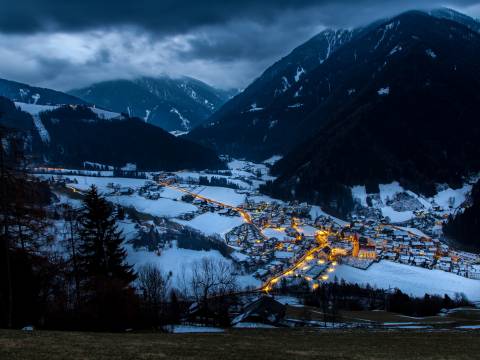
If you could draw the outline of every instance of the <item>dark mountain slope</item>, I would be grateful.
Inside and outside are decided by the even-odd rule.
[[[470,172],[480,170],[480,125],[477,115],[480,109],[480,36],[461,24],[418,12],[408,12],[362,35],[337,51],[324,66],[319,67],[303,84],[305,93],[329,97],[300,122],[302,129],[312,129],[321,120],[320,132],[299,146],[275,166],[274,171],[281,176],[267,191],[287,198],[294,194],[298,198],[324,203],[321,192],[325,184],[339,184],[346,185],[383,183],[398,180],[407,187],[427,193],[432,192],[435,182],[446,182],[453,185]],[[303,101],[312,101],[311,95]]]
[[[471,206],[465,209],[463,213],[460,213],[454,216],[451,216],[447,224],[445,224],[443,229],[445,234],[449,237],[468,247],[477,251],[480,250],[480,240],[478,236],[480,232],[480,181],[473,186],[471,196]]]
[[[43,112],[33,117],[29,114],[21,111],[8,99],[0,97],[0,125],[11,128],[15,128],[23,131],[31,155],[35,158],[37,163],[68,167],[81,167],[84,161],[89,161],[121,167],[128,163],[136,163],[138,170],[175,170],[188,169],[223,168],[224,165],[213,151],[195,143],[174,136],[155,126],[145,123],[142,119],[132,118],[117,119],[113,121],[101,119],[89,108],[85,106],[63,106],[51,111]]]
[[[295,94],[291,89],[298,88],[297,84],[314,69],[328,60],[337,49],[352,38],[353,32],[346,30],[326,30],[317,35],[268,68],[265,72],[241,93],[229,101],[209,119],[207,124],[193,130],[188,136],[189,138],[215,148],[219,151],[237,156],[247,156],[252,158],[261,159],[276,153],[285,153],[286,148],[285,143],[288,139],[288,134],[277,128],[279,120],[269,112],[269,107],[285,95],[285,93]],[[279,137],[271,133],[283,135]]]
[[[40,105],[76,104],[85,104],[86,102],[74,96],[61,92],[50,89],[35,87],[25,84],[13,81],[2,79],[0,79],[0,96],[3,96],[13,101],[17,101],[27,103],[34,103]]]
[[[400,30],[396,29],[399,24],[391,20],[379,20],[365,27],[350,31],[324,31],[296,49],[289,55],[272,66],[258,79],[243,92],[227,103],[202,127],[196,129],[186,136],[222,152],[237,156],[261,160],[276,154],[286,154],[294,147],[316,132],[327,117],[359,90],[363,82],[369,82],[375,71],[396,54],[400,52],[401,44],[396,49],[392,43],[391,33],[404,32],[405,26]],[[449,9],[439,9],[432,12],[432,18],[442,19],[449,18],[474,30],[479,23],[476,20]],[[423,13],[415,12],[419,17]]]
[[[126,163],[136,163],[139,170],[169,170],[219,168],[223,165],[213,151],[186,140],[177,138],[161,129],[149,124],[138,118],[128,118],[118,121],[101,120],[88,108],[82,107],[75,109],[68,107],[63,107],[53,111],[42,113],[41,119],[52,140],[48,145],[45,152],[52,163],[60,162],[68,166],[79,166],[84,160],[117,166],[122,166]]]
[[[96,105],[115,111],[127,113],[131,116],[142,118],[147,122],[170,131],[174,130],[187,131],[205,120],[228,99],[227,92],[216,89],[198,80],[186,77],[176,78],[163,77],[157,78],[149,78],[145,77],[134,80],[119,80],[100,82],[83,89],[73,90],[70,93]]]
[[[7,128],[14,128],[18,130],[25,131],[30,131],[34,129],[33,119],[32,119],[31,115],[18,109],[12,101],[5,97],[0,96],[0,125],[1,125]]]

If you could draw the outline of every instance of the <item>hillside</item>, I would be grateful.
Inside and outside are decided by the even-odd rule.
[[[285,108],[284,114],[275,114],[269,109],[288,94],[294,98],[301,92],[299,84],[309,75],[311,71],[328,60],[336,50],[351,39],[357,31],[353,32],[348,30],[325,30],[295,49],[289,54],[271,66],[257,79],[242,92],[229,101],[214,114],[205,125],[196,128],[187,137],[191,139],[212,147],[222,153],[226,153],[236,156],[262,160],[275,154],[284,154],[290,147],[292,140],[284,119],[293,116],[297,118],[298,108]],[[285,129],[290,136],[285,136]]]
[[[10,99],[10,100],[41,105],[77,104],[85,104],[86,102],[74,96],[61,92],[50,89],[31,86],[26,84],[4,79],[0,79],[0,95]]]
[[[452,186],[460,185],[463,176],[480,170],[480,149],[476,145],[480,138],[480,127],[475,114],[479,111],[480,71],[477,59],[480,55],[480,35],[459,23],[429,16],[419,12],[408,12],[388,21],[339,49],[325,66],[319,67],[303,85],[305,93],[316,93],[326,99],[300,122],[304,130],[313,129],[321,119],[321,125],[315,136],[299,145],[275,166],[274,170],[280,177],[268,191],[277,195],[324,202],[319,193],[327,183],[348,185],[388,183],[396,179],[406,187],[428,195],[434,194],[435,183],[446,183]],[[312,102],[311,96],[304,98],[304,103]]]
[[[471,194],[470,205],[464,211],[459,213],[454,216],[450,216],[449,221],[445,224],[443,229],[446,236],[467,247],[478,251],[480,248],[480,243],[478,235],[480,232],[480,180],[473,187]]]
[[[31,115],[18,109],[11,101],[5,98],[0,98],[0,124],[4,126],[23,130],[26,134],[25,138],[32,155],[37,159],[37,163],[58,166],[82,167],[84,161],[88,161],[121,167],[128,163],[136,163],[138,170],[167,170],[220,168],[224,166],[213,151],[191,142],[174,136],[155,126],[149,124],[140,119],[125,117],[114,119],[105,119],[86,106],[63,106]]]
[[[164,76],[157,78],[144,77],[133,80],[116,80],[97,83],[85,88],[70,91],[69,93],[98,106],[115,111],[125,113],[133,117],[138,117],[149,123],[163,128],[168,131],[187,131],[203,122],[229,98],[231,93],[216,89],[198,80],[189,77],[173,78]]]

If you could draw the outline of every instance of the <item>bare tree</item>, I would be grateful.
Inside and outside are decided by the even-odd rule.
[[[171,281],[170,277],[164,273],[153,264],[148,264],[141,267],[138,272],[138,281],[139,287],[142,292],[144,299],[149,302],[155,304],[159,304],[165,302],[170,289]]]
[[[171,277],[165,274],[153,264],[148,264],[141,267],[138,272],[138,286],[142,293],[144,305],[145,305],[147,312],[152,318],[155,325],[160,325],[166,316],[166,312],[169,292],[171,287]]]
[[[191,286],[192,292],[197,302],[201,302],[206,304],[209,298],[224,296],[233,293],[236,288],[236,279],[234,274],[232,265],[223,259],[204,258],[197,262],[192,266]]]
[[[227,326],[230,322],[228,314],[228,310],[230,306],[234,301],[236,288],[237,289],[233,266],[228,262],[222,259],[204,258],[193,265],[190,284],[192,294],[198,305],[198,313],[203,323],[207,324],[211,319],[214,323]]]
[[[74,301],[74,307],[78,309],[81,301],[81,283],[80,254],[81,240],[79,236],[78,212],[80,212],[69,204],[66,204],[61,207],[64,223],[63,232],[62,236],[63,240],[62,242],[68,256],[67,260],[68,272],[73,280],[74,292],[73,303]]]

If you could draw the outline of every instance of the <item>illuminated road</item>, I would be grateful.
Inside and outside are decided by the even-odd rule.
[[[255,292],[265,292],[267,293],[272,290],[274,285],[280,281],[283,277],[291,275],[296,270],[305,266],[307,261],[313,260],[314,254],[318,252],[328,244],[326,239],[329,233],[324,231],[319,231],[316,235],[318,245],[308,251],[304,254],[293,264],[288,268],[284,270],[280,273],[273,276],[264,282],[262,286],[254,290],[247,292],[247,293]],[[179,187],[163,182],[159,182],[159,185],[173,189],[192,196],[193,197],[219,206],[237,211],[242,217],[245,222],[254,226],[263,237],[266,238],[258,227],[253,222],[249,213],[243,209],[206,197],[183,188]],[[67,186],[68,189],[74,192],[82,194],[86,192],[78,189],[71,186]],[[298,230],[298,226],[295,221],[293,227]],[[242,292],[234,293],[237,295],[246,293],[246,292],[240,291]]]
[[[159,182],[159,185],[173,189],[187,194],[193,196],[193,197],[222,207],[231,209],[237,211],[241,215],[245,222],[251,224],[255,226],[252,221],[251,216],[244,210],[240,208],[232,206],[210,198],[205,197],[196,193],[190,191],[183,188],[179,187],[163,182]]]
[[[309,250],[298,260],[290,267],[280,273],[273,276],[264,282],[262,286],[255,291],[269,292],[278,281],[283,277],[291,274],[299,268],[305,266],[305,261],[312,260],[315,253],[320,251],[327,244],[326,239],[328,233],[323,232],[321,237],[319,236],[320,232],[318,232],[316,237],[319,245]],[[263,235],[261,231],[252,221],[250,214],[243,209],[229,205],[207,197],[203,196],[180,187],[175,186],[164,182],[159,182],[160,185],[188,194],[195,198],[227,208],[237,211],[241,215],[245,222],[251,224]],[[295,221],[294,228],[299,229]]]
[[[264,283],[260,290],[268,293],[268,292],[272,290],[273,286],[284,277],[293,274],[294,271],[305,266],[307,261],[313,260],[315,253],[321,251],[327,244],[325,240],[329,233],[323,232],[318,232],[316,236],[319,243],[319,245],[313,248],[308,251],[298,260],[290,267],[280,273],[273,276]],[[322,238],[321,243],[319,242]]]

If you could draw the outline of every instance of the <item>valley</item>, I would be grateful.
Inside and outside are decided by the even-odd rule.
[[[147,246],[138,244],[134,239],[151,232],[161,234],[170,226],[180,225],[210,238],[225,248],[224,255],[234,264],[239,283],[238,292],[269,292],[284,286],[304,285],[314,290],[324,282],[341,281],[377,286],[381,288],[398,288],[417,297],[427,293],[454,297],[461,294],[474,303],[480,301],[480,281],[479,255],[451,248],[443,239],[441,223],[446,220],[446,214],[455,213],[464,203],[470,187],[466,186],[458,191],[444,190],[429,200],[408,191],[408,195],[423,203],[421,209],[410,210],[411,202],[405,200],[402,207],[395,205],[387,212],[380,206],[366,207],[366,192],[358,187],[351,189],[358,201],[358,211],[345,221],[325,213],[320,207],[298,202],[287,202],[262,195],[258,190],[259,186],[272,178],[270,172],[271,160],[261,164],[231,159],[227,170],[195,172],[150,172],[144,174],[147,179],[114,178],[107,172],[98,172],[98,177],[77,175],[86,170],[48,169],[37,169],[37,176],[52,181],[54,186],[60,186],[75,194],[81,194],[94,185],[114,204],[129,208],[151,217],[147,220],[126,219],[124,226],[128,235],[126,245],[136,267],[149,262],[157,263],[166,272],[172,271],[173,282],[178,284],[180,275],[178,266],[162,266],[162,263],[171,263],[170,256],[181,256],[183,249],[177,248],[173,240],[160,236]],[[392,204],[388,201],[407,194],[398,184],[380,186],[382,190],[377,197],[378,204]],[[188,254],[199,259],[205,256],[222,257],[218,252],[205,250]],[[202,178],[213,182],[220,178],[227,187],[199,185]],[[403,274],[397,278],[394,273]],[[86,173],[96,174],[91,170]]]
[[[24,4],[25,0],[16,0],[0,11],[0,324],[0,358],[71,359],[147,358],[310,359],[477,359],[480,318],[480,24],[480,4],[453,0],[450,9],[437,2],[421,3],[356,1],[308,2],[289,1],[182,3],[72,0],[72,4]]]

